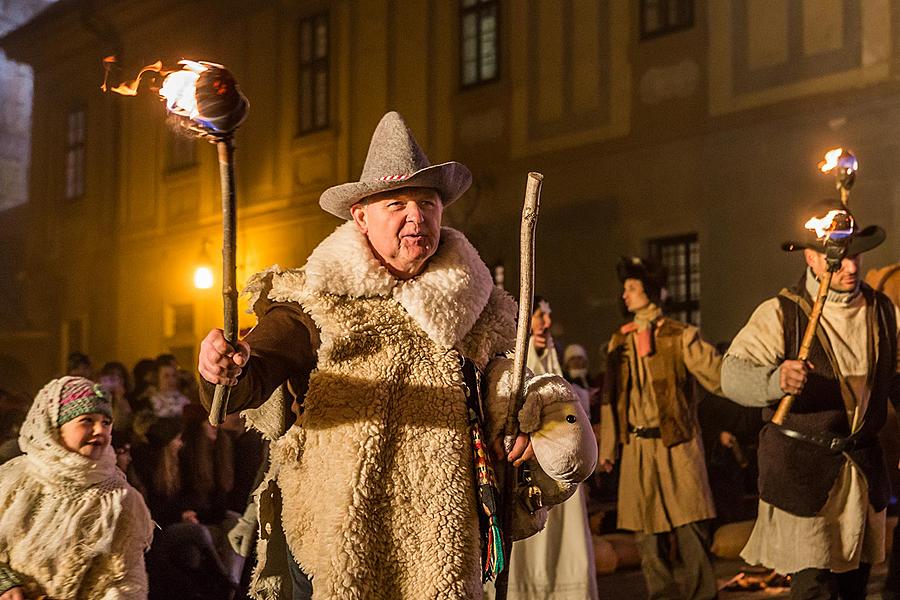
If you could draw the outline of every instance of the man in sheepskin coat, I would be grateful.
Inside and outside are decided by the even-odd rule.
[[[432,166],[398,113],[386,113],[375,131],[360,181],[331,187],[321,195],[320,206],[347,221],[316,248],[303,268],[285,271],[275,268],[252,277],[247,290],[260,321],[235,352],[228,351],[221,330],[212,330],[200,346],[199,371],[207,383],[233,385],[228,411],[243,410],[248,420],[273,438],[270,473],[258,492],[261,540],[253,590],[256,598],[290,597],[284,576],[290,570],[294,598],[478,599],[482,598],[482,550],[468,399],[472,393],[464,378],[465,364],[475,365],[484,382],[483,428],[489,444],[501,434],[510,393],[511,362],[504,356],[514,345],[516,307],[509,295],[493,286],[489,271],[461,232],[441,227],[442,210],[462,195],[472,182],[469,169],[455,161]],[[597,448],[586,416],[562,378],[544,375],[528,380],[525,405],[519,415],[522,432],[509,458],[518,464],[528,459],[538,474],[552,477],[544,504],[562,501],[593,470]],[[296,397],[297,422],[284,433],[271,423],[283,423],[284,383]],[[515,537],[536,533],[547,516],[545,507],[525,526],[511,526]],[[213,385],[204,385],[204,402],[208,403]]]

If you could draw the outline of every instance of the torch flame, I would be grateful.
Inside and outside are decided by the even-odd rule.
[[[137,95],[142,76],[149,72],[156,72],[162,79],[161,84],[150,84],[151,89],[157,91],[160,99],[164,100],[170,113],[179,117],[176,121],[183,130],[193,135],[213,141],[231,133],[246,118],[248,102],[237,87],[233,77],[223,66],[212,62],[187,60],[179,60],[180,70],[165,70],[161,61],[145,66],[134,80],[109,89],[106,81],[117,58],[110,56],[103,59],[106,75],[102,89],[129,96]],[[199,93],[201,106],[197,106]]]
[[[825,160],[819,163],[818,167],[822,173],[827,173],[838,166],[839,159],[844,151],[844,148],[836,148],[825,153]]]
[[[110,91],[127,96],[136,96],[143,75],[148,72],[152,72],[163,73],[162,62],[158,61],[142,68],[135,79],[129,82],[125,82],[113,88],[109,88],[107,84],[106,77],[108,77],[110,67],[116,60],[114,56],[110,56],[103,59],[106,72],[106,76],[100,90],[105,92]]]
[[[188,60],[183,60],[178,62],[182,66],[182,70],[173,72],[165,78],[159,93],[166,101],[168,110],[173,113],[193,119],[198,115],[195,93],[195,87],[201,73],[207,70],[206,64]]]
[[[808,220],[804,226],[807,229],[815,231],[818,239],[827,239],[832,237],[839,238],[846,237],[852,234],[854,223],[851,215],[845,211],[841,210],[831,210],[823,218],[815,217]],[[844,228],[838,229],[842,224],[849,228]]]

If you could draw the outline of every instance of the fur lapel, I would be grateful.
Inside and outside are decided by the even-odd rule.
[[[442,347],[452,348],[470,331],[488,302],[493,286],[491,275],[474,248],[460,232],[446,227],[442,228],[439,249],[430,260],[424,272],[415,278],[404,281],[397,280],[374,256],[365,237],[351,221],[340,226],[312,252],[304,269],[309,292],[355,297],[391,297],[399,303],[431,340]]]

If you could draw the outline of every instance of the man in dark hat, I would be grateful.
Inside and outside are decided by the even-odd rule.
[[[491,274],[463,233],[441,226],[443,210],[464,193],[472,181],[468,168],[455,161],[432,166],[398,113],[384,115],[373,136],[360,180],[328,188],[320,197],[321,208],[346,221],[315,249],[302,269],[272,270],[253,277],[248,286],[259,322],[235,354],[227,348],[220,329],[211,331],[200,347],[199,372],[208,383],[233,385],[228,411],[247,410],[248,420],[272,439],[271,470],[259,496],[261,531],[254,596],[289,597],[280,574],[290,568],[294,598],[363,598],[479,600],[482,596],[482,575],[498,569],[496,527],[480,532],[479,523],[493,524],[489,494],[492,474],[483,447],[491,447],[506,419],[511,361],[501,356],[514,346],[516,309],[511,297],[493,285]],[[527,386],[524,414],[534,416],[534,422],[522,420],[522,432],[508,460],[552,465],[545,474],[565,479],[563,501],[594,468],[596,442],[587,461],[565,444],[546,444],[551,455],[544,455],[540,438],[532,445],[529,435],[541,431],[546,406],[565,407],[564,417],[546,429],[579,436],[590,425],[567,384],[559,377],[547,376]],[[286,382],[299,397],[298,422],[285,433],[276,390]],[[484,418],[479,423],[478,372],[485,374]],[[539,530],[542,523],[531,522],[525,536]],[[554,447],[566,448],[566,456],[552,456]],[[541,508],[536,519],[546,519],[547,508]],[[203,390],[208,404],[211,384]]]
[[[804,231],[781,247],[787,251],[802,251],[806,267],[799,283],[760,304],[735,338],[723,361],[722,382],[726,396],[744,405],[764,407],[759,447],[760,499],[756,526],[741,556],[752,564],[761,564],[792,576],[791,598],[865,599],[870,566],[884,559],[885,509],[889,494],[888,479],[877,434],[884,423],[888,397],[896,402],[898,389],[897,360],[897,310],[887,298],[860,281],[860,255],[884,241],[884,231],[874,226],[859,230],[854,226],[841,241],[847,251],[830,283],[819,326],[807,361],[796,360],[820,280],[827,269],[826,238]],[[771,421],[776,403],[786,394],[796,395],[792,410],[780,425]],[[844,209],[839,201],[825,201],[809,206],[809,214],[819,217]]]
[[[621,443],[621,471],[618,498],[618,528],[635,531],[650,600],[683,598],[706,599],[717,597],[717,583],[709,558],[709,520],[716,517],[708,480],[694,399],[689,374],[713,394],[720,394],[719,375],[721,360],[714,347],[701,339],[697,328],[662,316],[661,309],[667,271],[656,262],[631,256],[621,260],[616,269],[623,286],[622,300],[632,320],[613,334],[608,347],[608,364],[601,409],[600,468],[611,470]],[[676,581],[666,546],[674,535],[685,568],[681,591]]]

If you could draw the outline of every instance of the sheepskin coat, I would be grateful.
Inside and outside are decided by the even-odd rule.
[[[320,345],[298,423],[272,445],[272,461],[282,499],[281,519],[288,546],[304,572],[311,576],[315,599],[478,599],[482,597],[480,544],[469,427],[460,364],[464,356],[485,370],[493,358],[510,350],[514,343],[516,308],[510,296],[494,287],[488,270],[462,233],[444,227],[439,248],[422,274],[408,281],[397,280],[375,259],[365,239],[352,222],[342,225],[315,249],[304,268],[271,274],[268,300],[298,303],[318,328]]]

